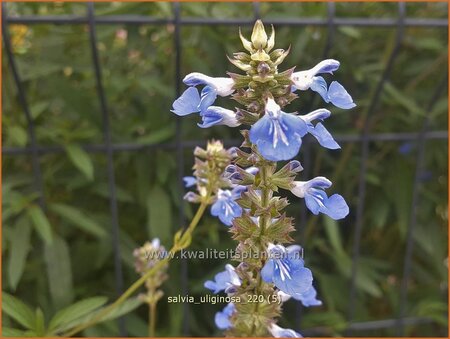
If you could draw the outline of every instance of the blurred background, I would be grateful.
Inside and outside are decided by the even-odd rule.
[[[293,47],[281,70],[296,66],[298,70],[309,69],[324,58],[335,58],[342,63],[334,78],[343,84],[359,106],[349,111],[331,108],[333,115],[325,123],[343,148],[332,153],[308,138],[299,157],[305,169],[302,180],[323,174],[334,182],[333,189],[346,197],[351,213],[343,222],[315,216],[304,209],[304,202],[290,195],[289,215],[296,217],[296,241],[304,246],[307,266],[313,270],[323,307],[304,309],[289,300],[280,324],[314,336],[447,336],[448,288],[448,200],[448,114],[447,82],[448,64],[447,3],[249,3],[73,3],[3,3],[2,108],[2,154],[3,290],[34,308],[39,307],[47,320],[58,310],[78,300],[99,295],[115,300],[117,293],[137,279],[131,251],[156,236],[169,248],[175,231],[190,219],[195,207],[183,202],[182,176],[191,174],[194,146],[205,146],[208,138],[224,139],[227,146],[240,144],[239,129],[216,127],[204,130],[197,127],[198,115],[179,120],[170,111],[172,102],[184,88],[181,78],[194,71],[222,77],[227,71],[238,72],[225,57],[242,49],[238,35],[239,25],[248,37],[255,18],[276,26],[276,48]],[[223,305],[168,304],[165,296],[158,305],[157,336],[220,336],[212,317]],[[202,283],[222,269],[226,262],[219,260],[172,261],[164,296],[188,293],[198,297],[206,293]],[[84,336],[147,336],[147,307],[140,305],[121,322],[110,321],[84,331]],[[226,227],[207,213],[196,231],[191,249],[235,248]],[[304,92],[286,110],[306,113],[323,105],[315,92]],[[15,320],[4,314],[3,326],[21,328]],[[218,105],[234,108],[232,100],[219,100]]]

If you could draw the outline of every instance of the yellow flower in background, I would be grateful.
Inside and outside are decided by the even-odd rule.
[[[32,31],[28,26],[20,24],[14,24],[10,26],[11,43],[12,47],[14,53],[22,54],[26,52],[31,45],[30,38]]]

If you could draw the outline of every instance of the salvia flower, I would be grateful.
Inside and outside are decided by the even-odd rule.
[[[349,209],[347,204],[342,196],[338,194],[333,194],[332,196],[328,197],[324,190],[332,185],[331,181],[324,177],[317,177],[308,181],[294,181],[292,184],[291,192],[295,195],[303,199],[304,197],[307,208],[315,215],[322,213],[327,215],[336,221],[347,216],[349,212]]]
[[[216,200],[211,207],[211,214],[217,217],[227,226],[231,226],[233,219],[242,215],[242,208],[235,200],[239,199],[241,194],[246,188],[243,186],[237,186],[231,190],[227,190],[219,189],[217,193]]]
[[[180,116],[184,116],[194,113],[200,113],[202,120],[202,124],[198,124],[199,127],[206,128],[215,125],[226,125],[230,127],[235,127],[241,125],[237,120],[235,112],[218,106],[212,106],[218,96],[228,96],[235,90],[233,89],[234,81],[230,78],[213,78],[200,73],[191,73],[185,77],[183,81],[189,86],[178,99],[174,101],[172,112]],[[194,86],[205,85],[200,94]]]
[[[234,312],[235,308],[234,304],[230,303],[221,311],[216,313],[215,316],[215,323],[218,328],[222,330],[230,329],[231,325],[230,318]]]
[[[233,93],[234,81],[230,78],[215,78],[207,76],[201,73],[191,73],[186,76],[183,81],[186,85],[190,86],[173,104],[173,108],[172,112],[180,116],[182,116],[194,113],[203,112],[215,102],[217,95],[222,96],[227,96]],[[195,86],[198,85],[205,85],[200,94]]]
[[[310,89],[320,94],[326,103],[330,102],[337,107],[344,109],[349,109],[355,107],[356,105],[351,97],[342,85],[336,81],[332,82],[328,89],[325,79],[317,74],[329,73],[331,74],[339,68],[340,64],[337,60],[331,59],[327,59],[322,61],[312,68],[304,71],[294,72],[291,77],[295,88],[292,89],[306,90]]]
[[[215,295],[221,291],[225,291],[225,293],[232,293],[236,286],[240,286],[241,282],[233,266],[228,263],[225,267],[225,271],[220,272],[216,274],[213,281],[209,280],[204,283],[204,287],[211,290]]]
[[[268,244],[268,259],[261,271],[261,276],[264,281],[268,283],[273,283],[281,291],[294,297],[298,296],[306,292],[312,285],[313,278],[310,270],[304,266],[304,262],[300,255],[301,250],[300,246],[294,245],[287,247],[280,245]]]
[[[283,328],[280,327],[275,324],[271,324],[268,328],[269,332],[276,338],[302,338],[303,336],[297,332],[291,329],[287,329]]]
[[[258,150],[262,156],[268,160],[272,161],[289,160],[296,156],[302,143],[302,137],[307,133],[308,128],[305,122],[294,115],[283,112],[278,104],[272,98],[268,98],[265,108],[265,115],[252,126],[249,133],[250,141],[258,146]]]

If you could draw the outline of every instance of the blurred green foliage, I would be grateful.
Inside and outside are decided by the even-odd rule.
[[[20,334],[7,328],[29,328],[32,321],[35,334],[44,334],[52,316],[75,301],[103,295],[111,301],[115,296],[110,214],[105,155],[100,152],[88,153],[79,145],[103,143],[102,124],[86,25],[40,25],[9,25],[16,60],[36,127],[37,142],[41,145],[60,145],[65,150],[40,156],[48,212],[44,213],[37,205],[30,155],[3,155],[3,289],[33,307],[31,309],[4,292],[3,301],[16,306],[4,311],[4,335]],[[174,25],[97,25],[98,43],[114,143],[156,144],[176,141],[175,116],[169,112],[175,96],[175,76]],[[366,199],[357,285],[356,322],[393,318],[398,314],[399,296],[416,158],[416,142],[370,142]],[[302,328],[321,327],[324,335],[342,335],[347,324],[348,296],[360,160],[360,143],[348,142],[337,152],[327,152],[312,142],[309,157],[300,156],[310,169],[310,176],[321,174],[333,179],[334,189],[344,195],[351,206],[351,215],[341,222],[309,215],[306,224],[300,224],[301,201],[291,196],[290,214],[297,217],[297,240],[304,245],[307,264],[313,270],[324,306],[302,311]],[[179,163],[174,149],[151,147],[136,151],[118,151],[114,155],[119,213],[121,251],[126,286],[138,278],[133,267],[132,250],[151,238],[159,236],[166,247],[170,245],[172,235],[177,228],[181,193],[176,177]],[[411,279],[409,283],[407,316],[430,316],[432,323],[409,326],[407,334],[413,336],[438,336],[447,334],[447,222],[448,153],[447,140],[429,140],[426,144],[425,171],[422,178]],[[371,133],[418,132],[426,115],[431,118],[430,130],[448,130],[446,89],[429,112],[427,108],[437,86],[448,72],[447,28],[406,27],[401,49],[375,111]],[[340,26],[335,28],[328,57],[339,59],[341,67],[335,76],[350,91],[358,107],[348,112],[335,109],[326,126],[336,135],[360,133],[376,87],[395,43],[396,29],[392,27],[360,27]],[[237,72],[224,56],[241,49],[236,26],[182,26],[182,75],[195,71],[221,77],[226,71]],[[326,26],[277,27],[277,47],[292,48],[284,67],[310,68],[322,59],[328,33]],[[6,57],[3,53],[3,147],[24,147],[30,145],[26,122]],[[248,18],[253,16],[252,3],[182,3],[181,17]],[[172,3],[96,3],[96,16],[135,14],[167,18],[172,16]],[[260,3],[262,18],[326,17],[326,3]],[[8,15],[86,15],[86,5],[81,3],[36,3],[7,3]],[[207,215],[196,233],[192,249],[235,247],[225,227]],[[336,3],[336,16],[342,17],[396,18],[396,3]],[[222,305],[188,305],[191,334],[195,336],[221,335],[213,325],[213,315]],[[183,305],[166,303],[164,297],[159,306],[157,336],[176,336],[181,334]],[[204,294],[203,281],[221,269],[226,262],[190,260],[188,286],[190,293],[197,296]],[[201,145],[209,138],[239,138],[239,131],[221,127],[201,130],[196,127],[197,117],[183,119],[182,140],[202,140]],[[407,3],[407,16],[417,18],[446,18],[448,3]],[[146,309],[142,307],[125,318],[130,336],[146,336]],[[181,293],[180,263],[174,261],[164,290],[167,296]],[[291,104],[288,110],[304,113],[320,103],[316,94],[302,92],[300,99]],[[110,321],[85,331],[84,335],[117,336],[117,323]],[[294,326],[297,322],[294,301],[286,303],[283,325]],[[393,328],[353,333],[362,336],[394,336]],[[192,147],[184,148],[183,172],[189,176],[192,161]],[[106,300],[87,299],[89,310],[101,307]],[[184,205],[186,219],[192,215],[192,206]],[[23,313],[13,313],[18,304]],[[73,315],[73,305],[66,314]]]

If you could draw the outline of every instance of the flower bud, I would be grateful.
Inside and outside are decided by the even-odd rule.
[[[252,34],[251,39],[254,48],[260,50],[266,47],[268,38],[264,28],[264,26],[261,20],[257,20],[255,23]]]
[[[257,70],[260,75],[263,76],[267,75],[270,71],[270,66],[265,62],[260,62],[257,67]]]
[[[237,170],[237,166],[230,164],[232,165],[228,165],[225,169],[225,173],[232,174],[236,172]]]
[[[289,162],[287,166],[289,171],[295,172],[299,172],[303,170],[303,168],[300,162],[296,160],[293,160]]]

